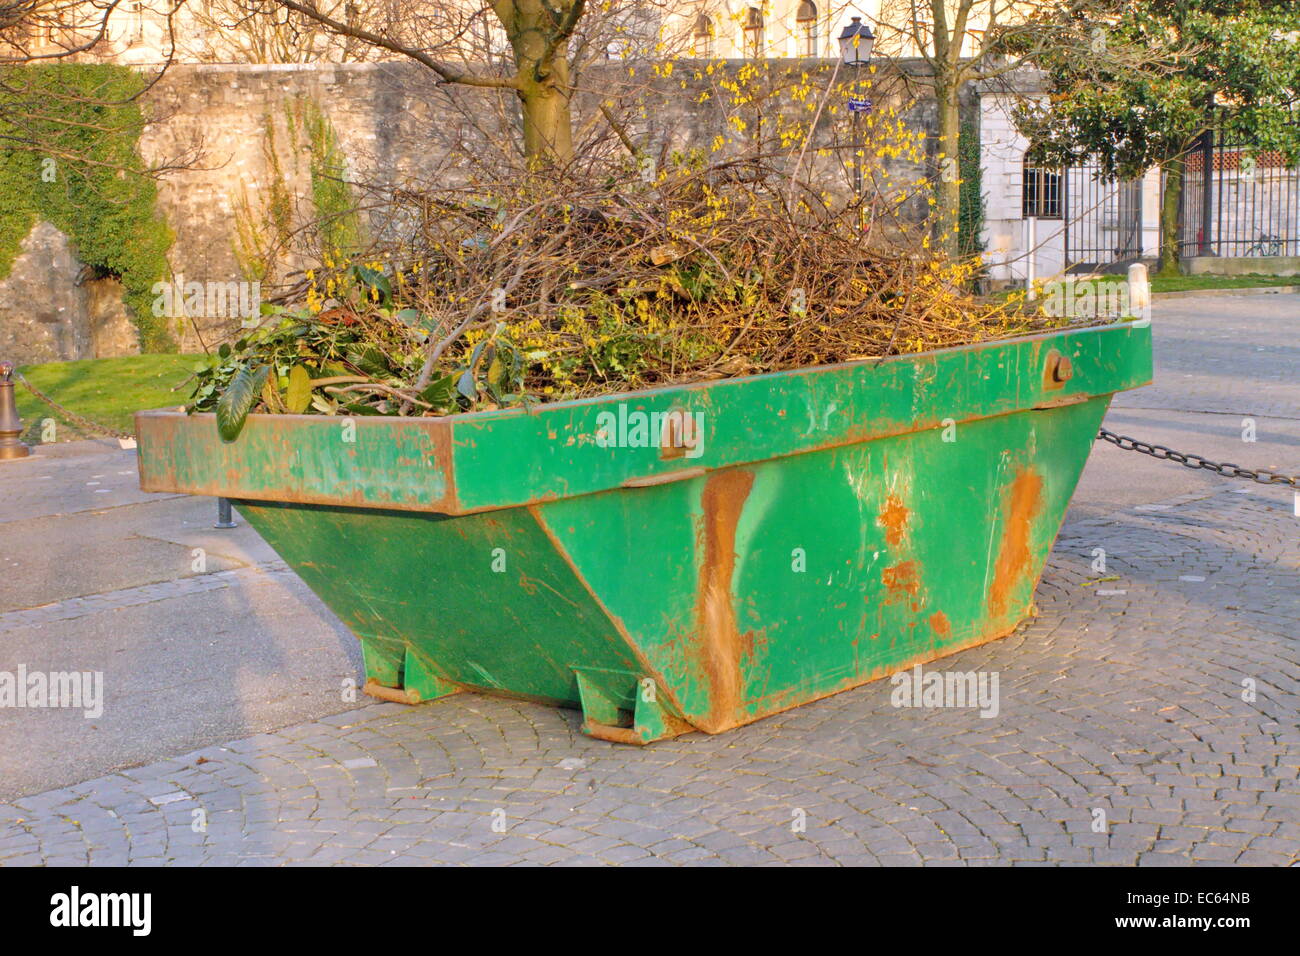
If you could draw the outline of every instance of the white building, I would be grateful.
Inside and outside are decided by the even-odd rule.
[[[757,58],[823,58],[839,55],[835,37],[851,17],[858,16],[876,32],[876,49],[885,56],[915,56],[914,34],[927,35],[929,24],[923,15],[911,19],[911,4],[901,0],[627,0],[588,16],[612,21],[611,34],[623,29],[629,46],[645,44],[644,51],[680,55],[734,59]],[[271,17],[248,18],[241,0],[191,0],[178,6],[171,0],[127,0],[112,9],[104,42],[95,49],[92,58],[134,65],[158,64],[172,57],[178,62],[304,62],[392,58],[397,55],[365,48],[362,44],[335,37],[286,10],[276,20],[288,20],[277,29]],[[439,33],[466,47],[501,49],[504,45],[487,4],[481,0],[432,0],[393,21],[387,8],[372,0],[320,0],[319,9],[340,22],[352,22],[398,36],[418,28],[419,46],[437,45]],[[50,33],[42,39],[51,47],[76,45],[77,36]],[[97,31],[102,13],[98,6],[87,16],[83,39]],[[983,30],[977,16],[966,33],[975,40]],[[621,40],[610,43],[616,55]]]
[[[983,242],[989,277],[995,282],[1024,282],[1029,275],[1044,280],[1072,268],[1090,264],[1101,266],[1158,255],[1161,176],[1158,168],[1136,183],[1102,183],[1094,177],[1092,169],[1078,168],[1063,171],[1040,169],[1024,160],[1030,143],[1017,129],[1012,116],[1020,95],[987,90],[979,95],[980,150],[985,211]]]

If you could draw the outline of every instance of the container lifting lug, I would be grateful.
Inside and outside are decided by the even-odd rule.
[[[1070,358],[1056,349],[1052,349],[1048,354],[1045,368],[1044,385],[1045,389],[1061,389],[1073,376],[1073,367]]]

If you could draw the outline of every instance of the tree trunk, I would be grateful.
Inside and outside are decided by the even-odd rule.
[[[938,141],[936,197],[937,205],[934,238],[937,249],[950,256],[957,256],[959,243],[958,228],[960,201],[959,143],[960,127],[958,85],[936,77],[935,89],[938,106]]]
[[[572,122],[570,100],[572,94],[567,57],[569,32],[584,8],[581,0],[565,0],[555,5],[561,14],[558,20],[541,0],[494,0],[493,6],[512,47],[519,85],[517,93],[521,104],[524,147],[526,158],[533,163],[566,163],[573,158]]]
[[[541,83],[525,79],[519,94],[522,107],[522,122],[525,154],[530,161],[566,163],[573,158],[572,125],[568,85],[568,65],[562,57],[547,70],[547,79]]]
[[[1179,211],[1184,179],[1185,162],[1180,158],[1176,158],[1164,163],[1165,181],[1162,196],[1160,222],[1160,255],[1158,275],[1168,276],[1180,274],[1178,239]]]

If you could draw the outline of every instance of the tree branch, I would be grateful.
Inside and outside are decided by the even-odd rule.
[[[313,4],[301,3],[296,0],[275,0],[280,4],[322,24],[338,35],[354,38],[388,51],[409,57],[434,72],[443,82],[480,87],[519,90],[518,77],[492,77],[457,71],[433,58],[425,52],[364,29],[341,22],[317,10]]]

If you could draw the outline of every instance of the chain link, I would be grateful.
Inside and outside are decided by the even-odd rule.
[[[121,439],[127,439],[134,438],[131,434],[120,432],[85,418],[67,409],[43,393],[25,379],[25,377],[14,368],[12,375],[23,387],[39,400],[55,410],[74,424],[91,434],[98,434]]]
[[[1102,428],[1097,437],[1126,450],[1136,451],[1161,460],[1174,461],[1188,468],[1208,470],[1226,478],[1241,478],[1268,485],[1281,484],[1300,488],[1300,477],[1273,473],[1262,469],[1254,470],[1243,468],[1233,463],[1219,463],[1191,453],[1181,453],[1162,445],[1149,443],[1118,434]]]

